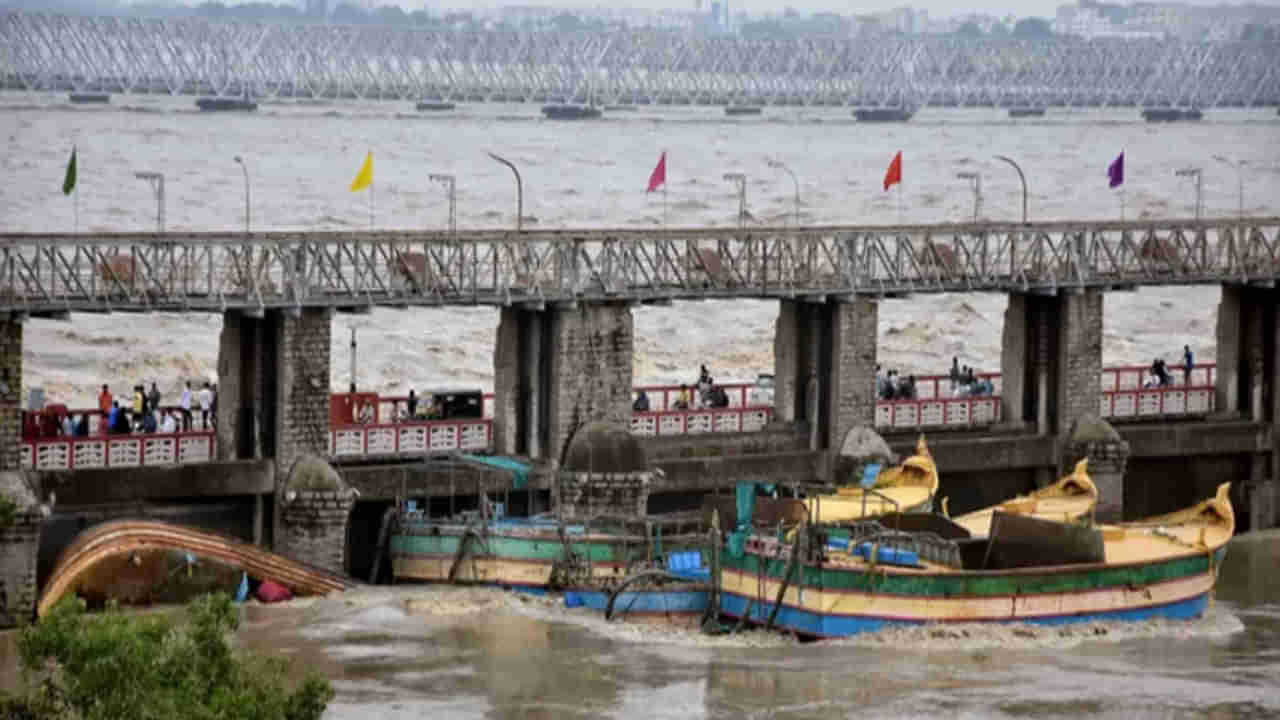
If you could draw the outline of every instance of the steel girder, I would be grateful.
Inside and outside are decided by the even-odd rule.
[[[182,94],[240,94],[246,90],[263,97],[405,99],[435,97],[474,101],[535,101],[582,99],[589,93],[606,102],[891,105],[1043,105],[1092,106],[1185,105],[1202,107],[1280,104],[1280,46],[1256,44],[1203,44],[1150,40],[1111,40],[920,37],[751,39],[649,30],[576,33],[463,32],[393,27],[218,22],[199,19],[102,18],[11,12],[0,16],[0,65],[6,87],[37,90],[65,89]]]
[[[1222,283],[1273,285],[1280,276],[1280,217],[1196,221],[1064,223],[798,228],[496,232],[322,232],[63,235],[0,234],[0,312],[46,314],[79,311],[215,310],[318,306],[505,304],[612,300],[629,301],[727,297],[832,297],[966,291],[1055,293],[1089,287]]]

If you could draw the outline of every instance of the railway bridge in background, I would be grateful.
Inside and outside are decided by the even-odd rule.
[[[274,99],[335,98],[480,102],[600,102],[605,104],[871,106],[1249,107],[1280,104],[1280,51],[1274,43],[1199,43],[1157,40],[1082,39],[1057,36],[1035,39],[928,36],[748,38],[669,31],[550,32],[466,31],[408,27],[215,21],[195,18],[153,19],[8,12],[0,15],[0,84],[17,90],[241,96]]]
[[[492,409],[479,445],[530,464],[526,508],[550,489],[556,460],[574,430],[591,421],[615,422],[645,434],[650,459],[664,470],[651,496],[670,503],[747,478],[784,484],[830,480],[841,470],[833,455],[852,427],[879,425],[897,449],[906,449],[921,423],[945,429],[946,398],[932,398],[945,422],[929,422],[924,405],[885,408],[874,389],[879,299],[922,293],[985,291],[1007,293],[998,394],[982,400],[994,420],[930,436],[953,512],[993,502],[1052,478],[1066,462],[1085,455],[1104,497],[1102,515],[1149,514],[1205,496],[1224,478],[1236,478],[1241,527],[1268,528],[1278,523],[1280,375],[1275,349],[1280,336],[1280,218],[861,227],[550,231],[0,235],[0,470],[25,464],[20,425],[23,325],[26,318],[163,311],[220,313],[218,430],[203,447],[217,462],[36,473],[44,493],[53,490],[68,507],[203,497],[253,497],[253,538],[279,537],[281,480],[303,454],[336,455],[356,442],[339,434],[361,431],[361,447],[397,448],[399,429],[334,427],[329,396],[331,313],[376,307],[494,306],[499,313]],[[762,427],[744,427],[745,393],[737,408],[739,426],[708,433],[662,432],[674,422],[689,430],[691,413],[665,421],[669,406],[639,417],[632,409],[633,306],[717,298],[758,298],[779,302],[774,347],[775,389]],[[1178,284],[1220,284],[1215,367],[1200,369],[1190,383],[1157,393],[1155,421],[1143,421],[1141,389],[1102,366],[1103,302],[1109,292]],[[413,492],[426,496],[513,490],[510,474],[405,463],[397,454],[341,470],[366,505]],[[1108,435],[1079,429],[1108,413],[1140,416]]]

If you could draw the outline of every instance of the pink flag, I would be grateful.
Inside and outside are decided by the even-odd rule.
[[[666,154],[664,150],[661,156],[649,179],[646,193],[656,191],[660,186],[665,185],[666,179],[665,158]]]

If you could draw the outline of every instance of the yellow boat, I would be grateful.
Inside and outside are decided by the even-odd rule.
[[[893,513],[930,512],[939,483],[936,466],[922,434],[918,441],[915,454],[907,458],[901,465],[880,471],[870,488],[859,485],[842,487],[834,494],[816,496],[804,499],[805,504],[813,523],[837,523],[858,520]]]
[[[1099,497],[1097,489],[1087,474],[1087,460],[1081,460],[1075,466],[1073,472],[1053,484],[1026,495],[1021,495],[996,505],[951,518],[953,522],[963,527],[974,537],[985,537],[989,535],[993,515],[996,511],[1054,521],[1072,522],[1092,513]]]

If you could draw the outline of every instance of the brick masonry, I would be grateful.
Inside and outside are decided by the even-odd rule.
[[[17,511],[11,524],[0,528],[0,628],[9,627],[26,623],[33,617],[37,595],[37,561],[41,527],[43,517],[37,508]]]
[[[1056,395],[1057,401],[1057,426],[1059,435],[1066,435],[1075,421],[1087,415],[1096,415],[1100,412],[1101,392],[1099,380],[1102,368],[1103,292],[1097,289],[1086,289],[1080,294],[1059,294],[1058,382]]]
[[[630,428],[634,340],[632,312],[626,303],[583,304],[575,308],[548,310],[551,337],[550,386],[548,390],[550,426],[547,431],[550,455],[558,461],[574,431],[588,422],[600,420]]]
[[[274,535],[274,551],[293,560],[344,575],[346,564],[345,553],[347,529],[351,510],[355,501],[353,493],[347,489],[327,491],[287,491],[282,497],[279,526]]]
[[[23,323],[11,317],[0,321],[0,384],[0,429],[0,470],[15,470],[20,467],[22,430],[21,421],[23,367],[22,363],[23,343]]]
[[[832,360],[830,433],[828,447],[839,450],[846,434],[855,426],[873,427],[875,408],[875,369],[877,357],[878,303],[873,299],[859,296],[854,302],[829,304],[832,326]]]
[[[601,515],[628,517],[643,517],[646,513],[652,477],[652,472],[616,473],[585,473],[559,472],[553,495],[553,504],[561,518],[568,519],[586,520]]]
[[[331,311],[323,308],[306,308],[297,316],[287,311],[279,312],[276,454],[278,467],[283,470],[291,467],[295,459],[308,452],[327,457],[329,440],[330,352]],[[283,477],[284,473],[277,473],[277,477]]]
[[[1124,520],[1124,477],[1130,450],[1128,443],[1122,440],[1074,442],[1069,447],[1070,460],[1064,474],[1078,459],[1088,458],[1088,474],[1098,490],[1098,498],[1095,510],[1095,518],[1100,522],[1116,522]]]

